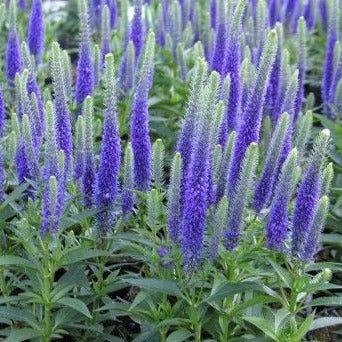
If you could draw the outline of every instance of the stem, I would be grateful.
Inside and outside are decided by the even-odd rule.
[[[51,311],[52,305],[50,296],[53,284],[54,275],[54,271],[51,266],[49,261],[48,261],[45,269],[46,273],[45,272],[43,273],[44,281],[44,298],[45,302],[44,309],[44,318],[45,332],[44,341],[49,342],[51,339],[52,332],[51,319]]]

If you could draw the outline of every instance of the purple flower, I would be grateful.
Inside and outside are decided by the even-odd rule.
[[[297,156],[298,154],[295,148],[289,155],[282,168],[279,182],[276,189],[266,224],[266,229],[267,247],[281,251],[283,247],[283,244],[287,236],[289,227],[289,216],[288,218],[289,203],[294,189],[297,167]]]
[[[111,28],[114,28],[116,26],[118,17],[118,11],[117,0],[106,0],[106,3],[109,8],[110,20],[110,24]]]
[[[319,249],[319,242],[321,233],[324,227],[325,222],[329,206],[329,200],[327,196],[323,196],[318,203],[312,225],[310,229],[306,240],[299,257],[303,260],[309,261],[313,259],[314,255]]]
[[[262,111],[271,70],[275,57],[277,45],[277,34],[275,30],[271,30],[267,38],[262,56],[260,61],[258,73],[254,82],[241,124],[238,131],[233,157],[232,164],[229,175],[228,196],[233,194],[237,183],[242,161],[244,157],[247,148],[251,142],[258,142],[262,115]]]
[[[45,187],[44,194],[42,210],[42,219],[40,231],[41,235],[44,235],[49,232],[53,235],[57,234],[60,224],[60,222],[64,206],[65,199],[63,186],[60,182],[55,176],[51,176],[48,182]]]
[[[225,146],[227,140],[228,134],[232,131],[237,129],[238,123],[238,119],[240,115],[242,91],[240,65],[240,58],[241,56],[239,39],[235,36],[232,35],[228,47],[226,59],[225,73],[229,73],[230,75],[231,81],[229,93],[228,95],[229,99],[227,106],[220,133],[220,141],[221,146]]]
[[[289,124],[290,119],[288,114],[284,113],[280,119],[277,126],[272,138],[268,151],[265,164],[260,178],[258,182],[254,193],[253,206],[256,211],[259,212],[266,206],[267,206],[272,192],[274,182],[277,175],[277,168],[288,130]]]
[[[210,13],[211,23],[211,27],[215,29],[216,28],[217,20],[217,0],[211,0],[210,5]]]
[[[15,26],[12,26],[9,31],[8,36],[6,54],[6,71],[7,79],[10,85],[12,85],[16,74],[20,72],[22,68],[22,59],[21,55],[20,44],[17,30]]]
[[[328,106],[331,101],[330,97],[333,80],[333,74],[334,66],[333,68],[334,60],[334,51],[335,45],[339,38],[339,5],[336,0],[332,1],[331,12],[329,18],[329,25],[328,30],[326,51],[324,63],[323,77],[322,88],[322,96],[324,101],[325,109],[325,114],[332,118],[333,113],[334,112],[330,111]]]
[[[215,94],[217,91],[217,87],[219,76],[216,72],[212,72],[209,83],[202,91],[199,109],[199,118],[198,127],[196,131],[195,140],[192,151],[190,163],[186,171],[184,183],[183,214],[183,218],[181,226],[181,244],[183,255],[185,269],[191,271],[199,265],[202,251],[206,216],[209,202],[210,160],[210,136],[212,113],[212,105],[215,104]]]
[[[232,250],[236,248],[240,240],[241,233],[243,222],[244,211],[248,203],[249,198],[248,195],[252,188],[253,184],[255,171],[258,163],[259,153],[257,144],[253,142],[247,147],[244,159],[243,160],[241,170],[239,174],[239,181],[234,194],[230,201],[229,208],[228,228],[225,233],[225,244],[228,250]]]
[[[26,8],[26,4],[27,6],[26,1],[27,0],[18,0],[18,5],[20,9],[24,11]]]
[[[142,51],[144,43],[145,37],[145,26],[142,17],[142,0],[136,0],[134,10],[134,16],[131,23],[130,40],[132,40],[134,44],[135,48],[136,57],[139,57]]]
[[[20,138],[15,157],[15,167],[17,176],[20,184],[24,182],[26,178],[30,179],[30,170],[28,164],[26,152],[24,143],[23,138]]]
[[[77,104],[81,104],[87,96],[93,92],[95,82],[94,67],[91,49],[90,44],[89,33],[88,20],[89,22],[88,9],[85,0],[81,0],[80,5],[79,13],[80,11],[81,32],[82,36],[81,39],[81,43],[79,53],[79,58],[77,66],[77,75],[76,88],[75,99]]]
[[[219,5],[217,21],[216,25],[214,53],[212,59],[211,66],[212,70],[216,71],[220,74],[222,74],[225,59],[227,40],[226,14],[225,5],[224,0],[219,0]]]
[[[69,110],[67,106],[66,97],[63,80],[63,70],[62,65],[61,52],[58,43],[52,43],[52,60],[51,67],[53,83],[54,93],[55,98],[54,101],[56,117],[56,124],[57,138],[58,148],[65,152],[66,161],[66,165],[67,169],[71,158],[73,145],[72,144],[72,138],[70,116]]]
[[[148,93],[145,80],[141,80],[138,84],[136,88],[133,101],[133,105],[131,117],[131,137],[134,154],[134,167],[135,183],[137,188],[145,191],[149,188],[151,176],[151,143],[149,135]]]
[[[93,204],[93,200],[95,188],[94,185],[96,182],[96,176],[94,151],[93,142],[93,117],[94,115],[93,102],[91,97],[86,97],[84,107],[85,128],[84,137],[84,151],[83,155],[84,160],[83,173],[81,177],[81,184],[83,199],[84,206],[87,208],[91,208]]]
[[[75,99],[77,104],[81,104],[87,96],[92,94],[94,87],[94,81],[95,83],[94,74],[94,69],[89,42],[82,42],[81,44],[78,63],[77,66],[77,75],[76,90]]]
[[[135,66],[135,58],[134,45],[132,41],[131,40],[128,44],[120,65],[119,72],[120,78],[120,82],[121,86],[124,91],[128,91],[132,89],[133,87],[134,80]]]
[[[185,267],[188,270],[192,270],[199,264],[201,255],[206,215],[208,202],[209,184],[209,175],[208,142],[205,138],[206,136],[204,123],[202,123],[202,128],[199,134],[198,141],[194,147],[192,157],[185,180],[184,205],[181,242]]]
[[[29,21],[28,32],[28,44],[31,54],[35,56],[37,62],[39,62],[43,52],[44,48],[44,20],[43,15],[42,0],[32,0],[32,7]]]
[[[155,43],[155,37],[153,33],[150,33],[147,39],[145,50],[142,60],[142,64],[134,95],[132,109],[130,127],[132,145],[134,160],[134,174],[135,186],[140,190],[145,191],[150,187],[151,173],[151,143],[149,133],[148,91],[151,85],[151,74],[153,66]]]
[[[306,5],[304,9],[304,17],[307,24],[309,30],[312,30],[315,26],[316,21],[315,4],[314,0],[308,0]]]
[[[198,107],[200,100],[201,89],[202,89],[204,80],[207,75],[207,64],[203,60],[199,60],[196,65],[190,88],[190,96],[188,100],[188,105],[185,116],[183,124],[179,136],[176,150],[181,154],[183,162],[183,170],[186,170],[188,165],[190,161],[193,141],[194,139],[195,124],[197,120],[197,115]]]
[[[103,129],[103,134],[101,147],[100,160],[96,181],[95,201],[97,208],[104,210],[97,215],[98,231],[102,236],[111,229],[113,222],[113,207],[118,191],[118,178],[120,166],[121,151],[119,129],[118,131],[117,114],[116,94],[115,89],[113,55],[107,54],[105,62],[106,88],[105,113],[105,119]]]
[[[298,56],[298,85],[296,98],[294,112],[294,122],[296,122],[300,112],[302,106],[304,95],[304,88],[306,69],[306,23],[303,17],[301,17],[298,22],[298,38],[297,42]]]
[[[330,135],[328,130],[323,130],[318,138],[313,155],[298,190],[293,219],[292,240],[292,253],[294,256],[299,254],[302,249],[309,232],[309,230],[313,222],[316,207],[319,200],[321,188],[321,177],[322,165],[325,159],[325,155]]]

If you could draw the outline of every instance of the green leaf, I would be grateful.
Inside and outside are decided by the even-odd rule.
[[[189,330],[185,329],[179,329],[179,330],[172,332],[167,338],[166,342],[182,342],[187,340],[192,334]]]
[[[41,335],[39,331],[32,329],[28,328],[25,328],[21,329],[12,329],[9,336],[5,339],[5,342],[19,342],[29,340],[40,337]]]
[[[31,312],[25,309],[21,309],[14,307],[0,307],[0,317],[3,318],[14,321],[15,322],[25,322],[31,326],[35,328],[38,326],[35,318]]]
[[[150,291],[164,293],[169,295],[180,296],[181,296],[181,292],[177,285],[178,284],[174,281],[169,280],[149,279],[140,279],[133,278],[129,279],[124,279],[124,281],[130,284],[141,288]]]
[[[306,307],[315,306],[342,306],[342,296],[331,296],[329,297],[324,297],[313,299],[310,303],[306,305]]]
[[[66,297],[60,299],[56,302],[62,305],[67,306],[81,313],[87,317],[90,318],[92,318],[92,316],[87,307],[82,301],[76,298]]]
[[[316,293],[320,291],[336,289],[342,289],[342,286],[336,284],[326,283],[319,283],[317,284],[311,284],[305,289],[307,293]]]
[[[117,302],[111,302],[113,303],[109,303],[96,310],[97,311],[106,311],[106,310],[110,311],[110,313],[115,315],[116,316],[120,316],[127,315],[129,312],[129,304]]]
[[[0,266],[14,266],[26,268],[34,269],[36,268],[34,264],[34,263],[31,262],[24,258],[12,255],[3,255],[5,256],[0,256]]]
[[[29,187],[29,184],[25,182],[18,186],[17,185],[14,191],[10,193],[5,200],[0,206],[0,210],[4,208],[9,204],[12,203],[23,196],[24,191]]]
[[[315,316],[314,312],[313,314],[310,315],[305,319],[296,332],[293,336],[291,340],[292,342],[296,341],[300,342],[309,330],[311,326]]]
[[[240,293],[250,290],[252,290],[262,292],[267,292],[263,286],[255,282],[250,282],[245,281],[247,282],[237,283],[225,283],[217,287],[217,288],[214,293],[213,293],[203,301],[208,302],[219,300],[221,300],[234,295]]]
[[[323,318],[318,318],[314,320],[309,330],[310,331],[327,327],[331,326],[338,325],[342,324],[342,317],[321,317]]]
[[[62,266],[66,266],[80,262],[89,259],[108,255],[108,253],[104,251],[100,250],[92,250],[82,247],[78,247],[76,248],[68,251],[64,254],[60,260],[60,265]]]
[[[273,330],[271,328],[272,325],[269,323],[271,322],[263,318],[257,317],[244,317],[243,319],[248,322],[252,324],[262,331],[263,333],[271,338],[276,341],[278,340],[277,336]]]

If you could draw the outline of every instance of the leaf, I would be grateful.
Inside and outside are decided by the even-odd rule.
[[[0,206],[0,210],[4,208],[9,204],[12,203],[18,199],[20,199],[25,190],[29,187],[29,184],[25,182],[18,186],[17,185],[14,191],[9,194],[5,200]]]
[[[342,296],[331,296],[329,297],[323,297],[314,299],[305,307],[316,306],[342,306]]]
[[[98,209],[88,209],[86,210],[85,210],[80,213],[76,214],[71,217],[64,217],[61,223],[61,230],[64,230],[69,228],[77,224],[79,224],[86,220],[88,218],[94,217],[96,214],[100,212],[100,210]]]
[[[64,254],[60,260],[60,265],[63,266],[67,266],[73,264],[89,259],[108,255],[108,253],[104,251],[100,250],[92,250],[82,247],[78,247],[76,248],[68,251]]]
[[[192,334],[189,330],[185,329],[179,329],[179,330],[172,332],[167,338],[166,342],[182,342],[187,340]]]
[[[11,329],[10,335],[5,340],[5,342],[19,342],[29,340],[40,337],[41,336],[39,331],[32,329],[28,328],[25,328],[21,329]]]
[[[82,301],[76,298],[66,297],[60,299],[56,302],[62,305],[67,306],[81,313],[87,317],[90,318],[92,318],[92,316],[87,307]]]
[[[98,309],[95,310],[98,311],[106,311],[106,310],[110,311],[110,313],[115,315],[116,316],[120,316],[127,315],[129,311],[129,304],[117,302],[113,302],[105,305]]]
[[[307,287],[305,292],[308,293],[316,293],[320,291],[336,289],[342,289],[342,286],[336,284],[326,283],[321,283],[316,284],[315,283],[311,284]]]
[[[164,293],[169,295],[180,296],[181,296],[181,292],[177,285],[178,284],[174,281],[169,280],[149,279],[139,279],[134,278],[130,279],[124,279],[124,281],[130,284],[144,289],[150,291]]]
[[[314,312],[313,314],[309,315],[303,322],[293,336],[293,340],[290,341],[296,341],[300,342],[309,330],[311,326],[315,316]]]
[[[3,318],[14,321],[15,322],[25,322],[31,326],[35,328],[38,326],[36,321],[35,318],[31,312],[25,309],[21,309],[14,307],[0,307],[0,316],[3,320]]]
[[[287,287],[289,288],[290,286],[291,281],[291,277],[287,270],[286,270],[273,261],[272,259],[268,258],[267,259],[268,261],[272,266],[278,275],[286,286]]]
[[[241,293],[246,291],[251,290],[262,292],[266,292],[264,287],[261,285],[255,282],[249,282],[245,281],[247,282],[237,283],[225,283],[217,287],[216,291],[204,300],[205,302],[209,302],[224,299],[228,297],[232,296],[238,293]]]
[[[3,255],[5,256],[0,256],[0,266],[14,266],[27,268],[34,269],[36,268],[34,264],[26,259],[24,259],[24,258],[12,255]]]
[[[277,341],[277,336],[273,330],[271,329],[270,328],[270,321],[267,320],[263,318],[257,317],[244,317],[243,319],[248,322],[252,324],[262,331],[266,335],[270,337],[274,340]]]
[[[309,330],[310,331],[327,327],[331,326],[338,325],[342,324],[342,317],[323,317],[314,320]]]

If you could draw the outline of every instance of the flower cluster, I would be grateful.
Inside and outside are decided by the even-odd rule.
[[[5,63],[7,84],[0,88],[0,135],[8,137],[8,151],[0,151],[0,200],[6,197],[6,167],[14,170],[17,184],[28,182],[27,196],[36,201],[41,201],[41,234],[58,234],[64,210],[69,202],[75,201],[84,208],[95,210],[94,230],[101,237],[112,232],[119,218],[126,220],[147,203],[148,213],[148,226],[161,225],[158,220],[162,217],[159,194],[166,192],[167,226],[171,244],[181,251],[185,270],[194,271],[208,254],[214,260],[221,248],[231,251],[238,249],[251,222],[259,220],[264,224],[265,247],[290,254],[295,258],[311,261],[319,246],[319,239],[329,205],[328,194],[333,173],[331,165],[326,165],[330,134],[327,129],[319,133],[309,154],[312,113],[304,107],[307,70],[307,36],[318,24],[327,31],[327,44],[322,77],[322,95],[325,115],[333,119],[342,112],[342,57],[340,39],[340,6],[338,0],[324,2],[306,1],[304,6],[298,6],[299,1],[235,1],[211,0],[204,9],[191,0],[149,3],[135,0],[131,19],[126,1],[91,1],[79,0],[80,42],[74,80],[70,58],[57,42],[45,46],[44,14],[42,0],[33,0],[28,16],[27,44],[17,28],[17,2],[12,0],[8,4],[9,17]],[[189,95],[176,146],[165,146],[159,138],[153,145],[151,141],[159,132],[150,130],[150,108],[149,95],[154,89],[155,68],[164,62],[164,57],[175,61],[175,72],[184,83],[189,82]],[[40,87],[47,68],[52,82],[52,93]],[[120,105],[123,98],[130,106],[130,116],[123,118]],[[164,160],[172,160],[169,174]],[[80,201],[72,195],[76,186]],[[48,61],[49,68],[42,67]]]

